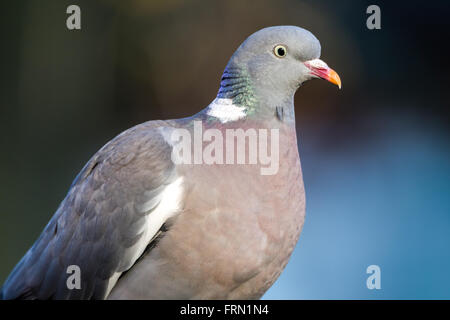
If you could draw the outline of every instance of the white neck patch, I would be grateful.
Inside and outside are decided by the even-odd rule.
[[[218,119],[223,123],[232,121],[236,121],[246,116],[246,107],[237,106],[232,103],[232,99],[222,98],[217,98],[207,107],[207,114]]]

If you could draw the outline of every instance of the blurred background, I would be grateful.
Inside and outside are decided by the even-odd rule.
[[[415,1],[237,0],[221,1],[145,0],[111,1],[21,0],[2,2],[0,23],[2,36],[0,92],[0,284],[37,238],[63,198],[76,174],[98,149],[117,134],[134,125],[152,119],[180,118],[194,114],[209,104],[216,95],[221,74],[231,54],[246,37],[261,28],[274,25],[297,25],[312,31],[322,43],[322,58],[342,76],[342,91],[324,81],[309,81],[296,93],[296,113],[300,152],[307,194],[307,218],[300,240],[285,271],[263,298],[270,299],[450,299],[450,179],[449,109],[450,61],[446,44],[450,37],[448,1]],[[66,28],[66,9],[71,3],[81,6],[82,30],[72,32]],[[381,290],[368,290],[366,268],[373,263],[381,267]],[[381,30],[368,30],[366,9],[372,3],[381,7]]]

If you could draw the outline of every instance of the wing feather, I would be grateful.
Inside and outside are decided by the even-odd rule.
[[[176,169],[171,159],[171,147],[160,134],[160,127],[167,124],[163,122],[148,122],[128,130],[115,138],[95,154],[78,175],[58,209],[36,242],[14,269],[4,284],[1,294],[4,299],[26,298],[30,299],[102,299],[106,297],[121,274],[129,269],[139,257],[158,231],[167,215],[157,213],[161,202],[177,178]],[[69,265],[78,265],[81,271],[81,290],[68,290],[66,283],[69,274],[65,272]],[[177,210],[170,207],[159,210]]]

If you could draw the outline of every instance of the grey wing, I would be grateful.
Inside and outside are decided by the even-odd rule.
[[[133,128],[118,136],[100,150],[87,164],[74,181],[67,195],[38,239],[18,264],[7,279],[1,293],[4,299],[102,299],[106,297],[122,272],[127,271],[139,257],[170,213],[164,212],[165,216],[154,219],[152,215],[158,206],[165,189],[177,180],[176,170],[171,158],[171,146],[165,141],[156,125],[150,122]],[[79,272],[81,289],[73,288],[77,280],[69,277],[78,273],[68,266],[77,266]],[[68,289],[68,280],[72,285],[72,289]]]

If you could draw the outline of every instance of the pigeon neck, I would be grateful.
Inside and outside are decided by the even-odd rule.
[[[288,123],[294,123],[295,120],[293,102],[293,97],[276,99],[278,95],[274,94],[267,99],[258,99],[261,95],[258,89],[253,84],[249,73],[244,69],[228,65],[222,76],[219,90],[217,96],[220,99],[230,99],[233,105],[245,108],[246,117],[257,117],[260,119],[270,119],[276,117],[280,121]]]
[[[254,108],[256,104],[256,100],[254,94],[254,90],[250,78],[249,74],[245,70],[234,67],[228,66],[225,70],[222,76],[221,81],[220,88],[216,98],[228,99],[232,100],[233,104],[246,107],[250,111]]]

